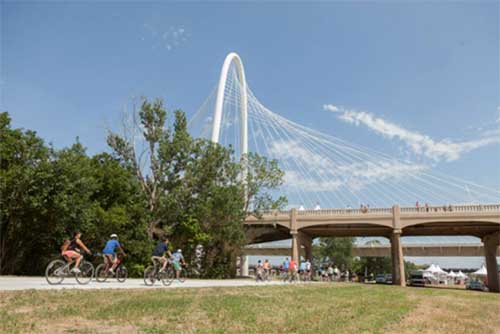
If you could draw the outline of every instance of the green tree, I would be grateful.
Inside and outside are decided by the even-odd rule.
[[[315,255],[320,258],[320,263],[332,262],[340,268],[344,270],[352,267],[353,261],[353,256],[352,250],[354,242],[354,238],[350,237],[329,237],[327,238],[320,238],[319,243],[316,247]]]
[[[43,220],[41,214],[45,209],[45,203],[49,194],[45,181],[49,176],[50,172],[49,165],[49,150],[33,130],[11,129],[11,120],[9,114],[4,112],[0,114],[0,257],[0,274],[13,273],[23,261],[31,248],[31,243],[34,239],[32,231],[36,231],[39,224]],[[32,222],[32,226],[28,226],[27,222]]]
[[[191,138],[187,132],[185,116],[181,111],[176,111],[174,129],[166,128],[167,113],[162,101],[158,99],[151,103],[147,99],[143,99],[138,115],[134,111],[129,119],[125,124],[123,135],[110,132],[107,138],[108,145],[112,148],[115,155],[123,164],[127,168],[133,171],[141,187],[142,193],[147,202],[149,221],[147,228],[147,235],[152,239],[169,231],[173,222],[165,220],[160,213],[162,209],[160,205],[166,195],[181,182],[183,172],[191,144]],[[144,144],[142,149],[138,150],[137,140],[140,135]]]

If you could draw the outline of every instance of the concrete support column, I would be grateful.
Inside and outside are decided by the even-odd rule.
[[[291,258],[293,259],[297,266],[299,265],[300,257],[300,238],[298,230],[297,217],[298,216],[297,211],[294,207],[290,212],[290,233],[292,237],[292,241]]]
[[[306,260],[312,260],[312,237],[309,235],[305,233],[301,232],[299,232],[300,240],[302,246],[304,246],[304,255]]]
[[[249,256],[247,255],[241,255],[240,264],[240,272],[241,276],[248,276],[249,274]]]
[[[292,251],[291,258],[292,258],[298,267],[300,260],[300,249],[299,236],[297,231],[291,231],[292,239]]]
[[[404,262],[403,251],[400,238],[402,232],[400,218],[400,206],[396,204],[392,209],[393,217],[392,221],[393,225],[393,230],[392,234],[390,238],[391,242],[392,273],[392,279],[394,285],[406,286],[406,280],[404,266]]]
[[[404,260],[402,247],[400,238],[401,238],[401,230],[394,230],[391,239],[391,245],[392,267],[392,275],[393,285],[406,286],[406,280],[404,266]]]
[[[486,266],[488,274],[487,276],[488,280],[488,287],[490,292],[500,293],[500,284],[497,259],[496,260],[497,249],[500,244],[500,233],[496,233],[491,235],[486,236],[483,238],[485,258]]]

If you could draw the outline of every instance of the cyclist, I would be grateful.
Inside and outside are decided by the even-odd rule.
[[[301,262],[299,266],[299,268],[298,272],[299,276],[305,277],[304,278],[305,280],[306,272],[306,262]]]
[[[297,266],[293,258],[289,261],[289,264],[288,268],[290,281],[293,280],[295,280],[296,276]]]
[[[113,275],[114,275],[114,269],[115,269],[118,262],[118,259],[116,255],[116,249],[118,248],[120,252],[123,256],[127,256],[126,255],[123,249],[118,241],[118,237],[117,234],[111,234],[110,236],[110,240],[108,240],[102,252],[104,253],[105,259],[107,263],[111,264],[111,268],[107,271]]]
[[[169,242],[168,238],[164,237],[162,237],[162,238],[155,248],[152,255],[152,260],[154,264],[156,259],[157,260],[162,264],[162,269],[161,267],[160,272],[164,272],[166,268],[168,262],[166,257],[165,255],[166,253],[169,257],[173,257],[170,251],[169,250]]]
[[[307,259],[305,263],[306,277],[307,280],[310,280],[311,278],[311,273],[312,265],[309,259]]]
[[[264,264],[263,262],[264,276],[265,279],[269,279],[270,271],[270,263],[267,258],[266,260],[265,258]]]
[[[174,270],[176,271],[176,277],[179,281],[181,270],[181,265],[186,265],[184,258],[182,254],[182,250],[180,249],[177,250],[177,251],[172,254]]]
[[[72,238],[69,242],[65,242],[65,245],[61,254],[65,258],[68,263],[71,263],[75,258],[75,265],[71,271],[71,272],[76,273],[80,273],[79,266],[82,259],[81,250],[84,250],[86,253],[91,254],[90,250],[89,250],[81,240],[81,231],[75,231]]]

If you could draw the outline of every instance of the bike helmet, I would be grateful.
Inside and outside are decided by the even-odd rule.
[[[177,250],[178,253],[182,253],[182,250],[180,249]]]
[[[118,238],[117,234],[114,234],[114,233],[110,235],[110,238]]]

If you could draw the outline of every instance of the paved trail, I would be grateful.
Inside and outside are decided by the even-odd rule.
[[[163,286],[159,281],[152,287],[145,285],[143,279],[128,279],[123,283],[119,283],[114,279],[110,279],[104,283],[93,281],[86,285],[79,285],[74,278],[66,278],[61,285],[49,285],[46,281],[44,277],[28,277],[6,276],[0,276],[0,291],[17,290],[27,290],[31,289],[44,290],[79,289],[142,289],[163,288],[167,289],[180,288],[224,287],[253,286],[276,285],[280,285],[285,284],[279,281],[274,281],[263,283],[258,283],[250,279],[205,280],[187,280],[183,283],[175,281],[168,287]]]

